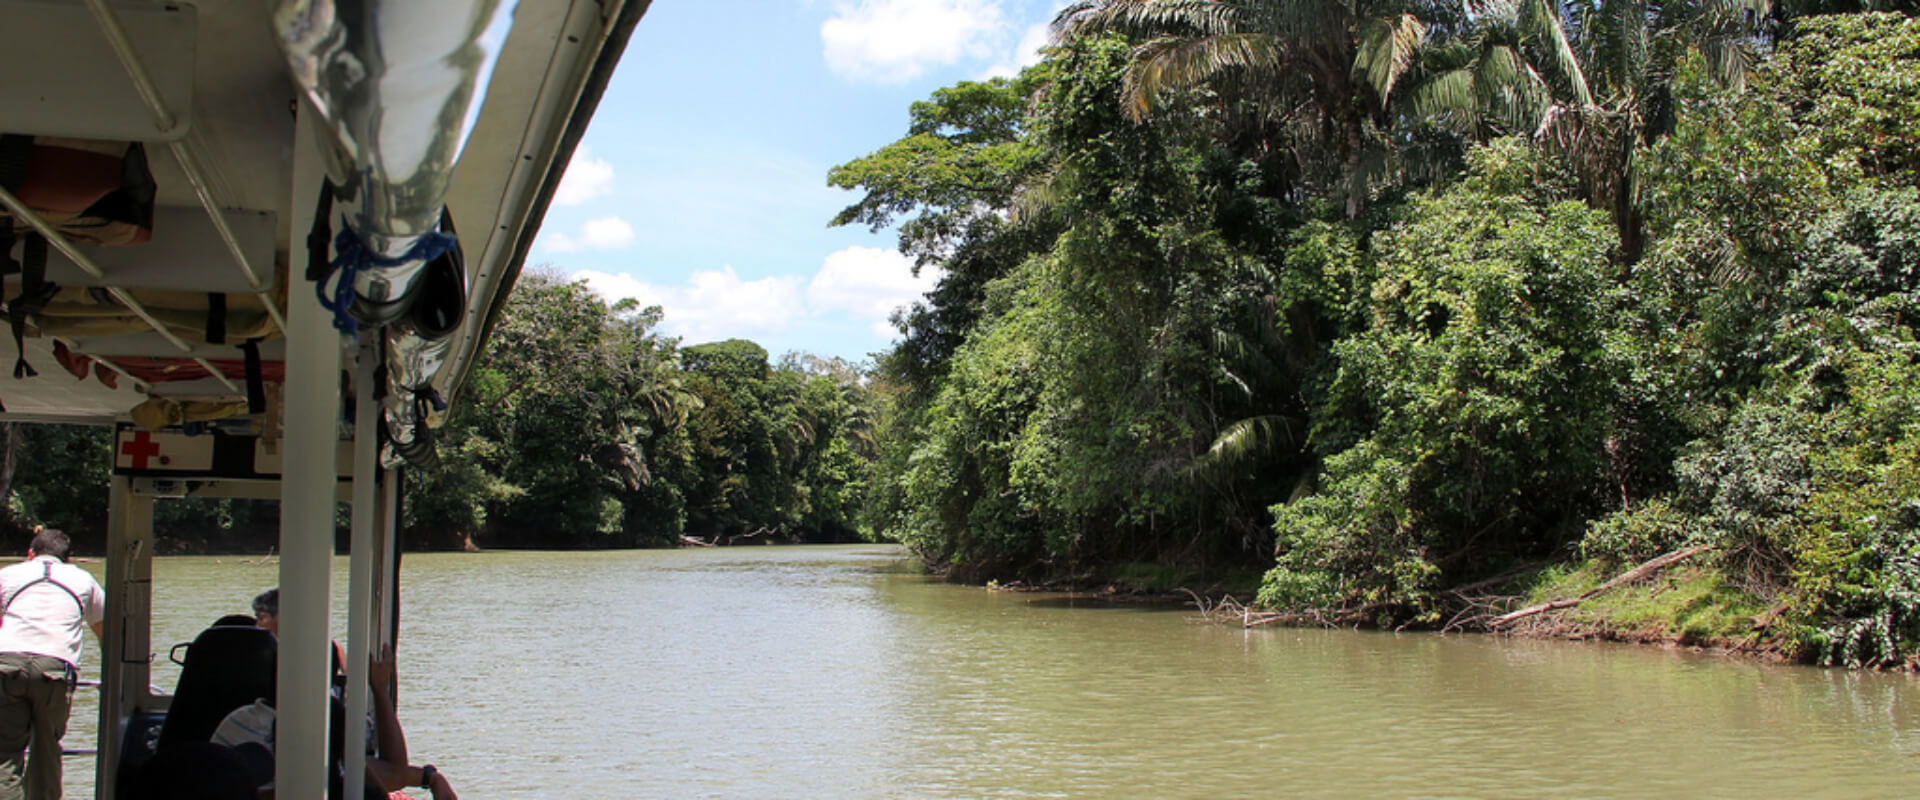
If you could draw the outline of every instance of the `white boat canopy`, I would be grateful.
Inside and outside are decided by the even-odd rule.
[[[324,796],[333,505],[350,497],[354,510],[348,680],[364,682],[365,658],[391,591],[375,584],[391,564],[393,467],[432,464],[432,432],[463,384],[524,262],[558,183],[648,0],[0,0],[0,255],[8,320],[20,345],[14,377],[0,376],[0,420],[116,426],[98,797],[112,797],[129,718],[167,708],[147,687],[151,501],[199,492],[282,499],[278,797]],[[342,425],[342,392],[357,396],[354,419]],[[364,693],[347,692],[349,720],[365,704]]]

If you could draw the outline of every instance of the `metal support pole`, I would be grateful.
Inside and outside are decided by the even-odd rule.
[[[353,379],[355,402],[347,657],[346,725],[344,748],[344,797],[362,798],[365,778],[366,725],[356,723],[368,717],[368,669],[374,606],[373,595],[379,550],[376,541],[379,467],[377,437],[380,407],[374,393],[375,373],[381,351],[382,332],[364,328],[358,334]]]
[[[339,379],[341,340],[331,326],[331,318],[309,292],[289,292],[284,417],[282,499],[276,760],[276,796],[282,800],[322,800],[326,795],[328,764],[330,610],[335,517],[336,465],[340,404]],[[319,147],[308,124],[296,127],[292,230],[305,231],[311,223],[312,201],[324,180]],[[312,113],[302,104],[299,113]]]
[[[97,797],[116,797],[116,782],[127,718],[153,702],[148,690],[150,679],[150,658],[152,498],[133,495],[128,477],[114,476],[110,481],[108,524],[105,634],[102,640],[101,681],[95,784]]]

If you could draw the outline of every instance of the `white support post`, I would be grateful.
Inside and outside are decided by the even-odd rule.
[[[398,518],[398,494],[402,478],[399,468],[384,470],[379,510],[378,543],[379,563],[376,570],[377,582],[375,640],[380,645],[397,645],[396,605],[398,600],[399,565]]]
[[[331,593],[340,392],[339,379],[341,340],[331,326],[330,317],[309,291],[289,291],[284,417],[280,583],[276,760],[276,796],[282,800],[323,800],[328,782],[328,751]],[[298,124],[295,137],[292,231],[306,232],[324,176],[318,143],[310,125]],[[298,113],[312,113],[302,102]]]
[[[374,606],[373,595],[379,550],[376,541],[379,466],[377,427],[380,423],[380,406],[374,395],[375,371],[380,359],[382,336],[378,330],[361,329],[357,342],[353,378],[355,403],[347,656],[346,724],[344,747],[344,798],[362,798],[365,778],[366,726],[355,722],[367,719],[368,701],[368,670]]]
[[[150,657],[152,499],[132,494],[129,478],[116,476],[110,479],[105,620],[107,624],[101,644],[101,682],[95,784],[97,797],[116,797],[115,783],[127,717],[149,705]]]

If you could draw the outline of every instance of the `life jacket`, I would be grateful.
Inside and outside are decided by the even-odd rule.
[[[0,134],[0,185],[67,239],[109,246],[140,244],[151,238],[157,188],[149,168],[143,145],[136,143]],[[45,279],[48,242],[28,223],[0,206],[0,273],[21,275],[21,292],[7,302],[7,315],[17,347],[21,347],[28,317],[39,313],[59,289]],[[14,369],[16,379],[38,374],[26,361],[22,348]],[[22,244],[22,256],[16,261],[12,254],[17,240]]]

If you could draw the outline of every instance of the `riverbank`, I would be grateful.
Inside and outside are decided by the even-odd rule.
[[[1728,580],[1727,576],[1711,566],[1677,566],[1627,584],[1598,592],[1612,576],[1602,563],[1590,561],[1550,566],[1532,576],[1521,610],[1586,597],[1576,604],[1540,612],[1503,626],[1481,625],[1479,630],[1528,638],[1574,640],[1601,640],[1676,648],[1776,662],[1800,661],[1792,638],[1780,624],[1781,609]]]
[[[1144,563],[1126,563],[1042,582],[990,581],[982,588],[997,592],[1068,594],[1079,600],[1119,605],[1193,607],[1212,622],[1250,627],[1279,626],[1411,630],[1484,634],[1541,640],[1618,642],[1775,663],[1806,662],[1781,617],[1784,610],[1733,582],[1698,549],[1671,553],[1638,565],[1620,566],[1599,559],[1542,563],[1491,581],[1444,592],[1445,609],[1435,623],[1384,625],[1364,609],[1283,611],[1262,608],[1254,603],[1264,572],[1252,569],[1212,570]]]
[[[1598,559],[1539,565],[1496,580],[1443,593],[1447,608],[1438,623],[1392,625],[1394,630],[1436,630],[1442,633],[1475,633],[1543,640],[1620,642],[1777,663],[1805,663],[1805,649],[1782,619],[1784,606],[1771,604],[1712,565],[1686,562],[1701,550],[1674,552],[1626,570]],[[1386,628],[1363,609],[1277,611],[1243,603],[1231,594],[1194,596],[1191,600],[1203,616],[1215,622],[1253,627],[1264,626]],[[1910,670],[1918,666],[1910,660],[1903,666]]]

